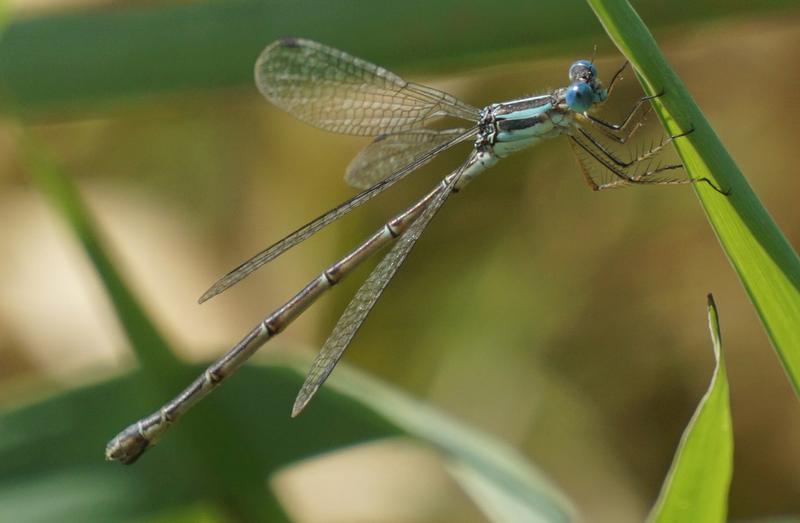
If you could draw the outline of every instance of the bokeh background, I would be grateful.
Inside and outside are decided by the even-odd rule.
[[[466,152],[454,150],[213,301],[198,307],[195,299],[218,276],[258,250],[354,193],[341,180],[348,161],[368,141],[314,130],[265,103],[251,83],[252,64],[263,46],[285,34],[311,37],[386,66],[408,78],[446,90],[477,106],[563,85],[571,61],[590,56],[596,44],[599,73],[607,79],[623,60],[582,2],[507,3],[502,12],[478,2],[336,3],[50,2],[18,0],[9,4],[8,28],[0,43],[0,85],[5,100],[0,128],[0,404],[7,411],[52,394],[130,371],[137,365],[97,277],[72,234],[31,183],[18,134],[34,135],[79,188],[100,228],[115,264],[184,359],[203,363],[216,356],[308,280],[429,187]],[[345,361],[512,445],[538,466],[573,503],[584,521],[642,521],[657,495],[680,436],[708,382],[713,364],[705,313],[705,295],[712,291],[718,304],[729,375],[736,450],[730,504],[732,521],[800,513],[800,408],[755,313],[688,186],[647,187],[594,193],[586,187],[566,139],[558,139],[501,163],[451,199],[426,232],[346,354]],[[792,245],[800,245],[797,162],[800,6],[797,2],[641,2],[635,3],[670,61]],[[272,478],[288,512],[299,521],[485,521],[429,453],[401,440],[346,450],[305,462]],[[362,269],[323,299],[262,352],[313,353],[322,343],[368,269]],[[613,121],[642,93],[630,73],[601,113]],[[640,140],[659,136],[655,116]],[[168,438],[155,452],[170,452]],[[132,420],[146,412],[124,413]]]

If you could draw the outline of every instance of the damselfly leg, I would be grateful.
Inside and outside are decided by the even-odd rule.
[[[612,77],[611,81],[609,83],[607,90],[609,97],[614,89],[617,83],[623,79],[622,75],[625,70],[629,65],[629,61],[625,60],[620,68],[616,71]]]
[[[691,133],[694,129],[675,135],[670,136],[651,146],[627,161],[620,160],[618,156],[611,151],[585,130],[581,129],[580,133],[583,138],[574,135],[570,136],[570,141],[584,176],[588,184],[596,191],[612,188],[617,188],[632,184],[667,185],[705,183],[722,195],[730,194],[717,186],[707,178],[670,177],[666,178],[656,176],[667,172],[683,169],[683,165],[679,163],[652,166],[651,159],[659,153],[668,144],[678,138],[684,137]],[[592,175],[593,169],[599,165],[600,169],[612,174],[616,179],[608,181],[598,181],[603,179]],[[594,160],[594,164],[587,162],[588,158]]]
[[[657,143],[651,143],[649,147],[641,149],[641,152],[635,153],[631,159],[626,161],[619,158],[618,154],[613,152],[609,147],[601,143],[600,141],[585,130],[580,128],[578,132],[610,161],[621,169],[625,169],[639,162],[653,157],[663,150],[663,148],[674,140],[678,138],[686,136],[695,130],[694,129],[675,135],[670,136],[663,138]],[[680,164],[676,164],[676,169],[683,166]]]
[[[616,124],[608,122],[600,118],[590,114],[586,114],[588,121],[606,137],[620,144],[625,144],[644,124],[652,106],[647,102],[658,97],[662,96],[662,93],[657,95],[641,97],[621,122]]]
[[[570,142],[585,179],[593,190],[598,191],[613,188],[619,188],[634,184],[684,184],[699,181],[688,178],[682,179],[678,178],[670,179],[654,179],[653,175],[682,168],[682,164],[670,164],[651,168],[651,163],[643,164],[639,162],[632,163],[629,167],[635,167],[631,173],[627,168],[622,168],[613,164],[597,149],[577,137],[570,137]],[[614,176],[612,180],[606,181],[602,175],[593,174],[597,168]],[[639,165],[644,167],[639,169]]]

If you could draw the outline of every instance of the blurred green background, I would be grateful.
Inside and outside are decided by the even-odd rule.
[[[72,234],[32,186],[17,136],[19,129],[36,137],[77,185],[99,225],[116,264],[159,327],[188,361],[203,362],[215,357],[307,281],[431,185],[466,152],[462,149],[447,153],[407,181],[273,263],[231,291],[199,307],[195,300],[214,279],[254,252],[354,193],[342,181],[344,167],[366,140],[328,134],[297,122],[265,102],[252,84],[252,65],[262,47],[283,34],[314,38],[387,67],[412,80],[446,90],[477,106],[563,85],[569,63],[597,52],[598,69],[606,80],[622,60],[582,2],[506,2],[504,12],[489,11],[486,2],[247,1],[232,3],[16,2],[8,5],[8,24],[0,43],[0,276],[0,407],[14,409],[53,393],[122,374],[136,364],[100,284]],[[425,234],[347,352],[346,361],[522,451],[568,496],[585,521],[640,522],[654,501],[682,431],[707,383],[711,369],[704,296],[713,291],[719,306],[730,384],[736,450],[729,514],[732,521],[800,513],[800,409],[753,310],[688,187],[649,187],[594,193],[587,188],[566,141],[559,139],[505,161],[450,200]],[[634,2],[673,65],[792,245],[800,245],[797,164],[800,110],[795,102],[800,69],[793,65],[800,40],[800,4],[793,2]],[[284,470],[273,482],[286,509],[297,521],[485,521],[430,455],[410,444],[396,441],[343,451]],[[367,270],[363,269],[320,301],[263,352],[312,354],[321,344]],[[616,120],[642,92],[630,73],[601,114]],[[113,415],[130,422],[157,406],[149,404]],[[235,398],[236,388],[227,384],[216,394],[249,404],[260,398]],[[169,435],[143,462],[180,444]],[[103,464],[121,478],[131,469]],[[648,137],[659,136],[653,116]]]

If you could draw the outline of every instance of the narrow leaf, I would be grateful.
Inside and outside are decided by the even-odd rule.
[[[716,364],[709,387],[699,404],[682,437],[671,468],[663,485],[661,493],[650,517],[650,523],[679,523],[684,522],[721,523],[726,520],[728,492],[733,466],[733,440],[729,400],[729,389],[721,347],[721,340],[718,316],[713,297],[708,295],[708,316]]]
[[[90,215],[78,192],[69,178],[62,173],[43,147],[30,135],[20,129],[18,138],[24,152],[29,174],[36,185],[53,209],[57,211],[78,240],[100,277],[124,331],[142,365],[155,373],[171,373],[181,366],[170,350],[168,345],[123,281],[112,260],[108,256]]]

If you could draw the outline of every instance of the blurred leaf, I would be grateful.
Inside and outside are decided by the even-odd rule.
[[[52,208],[59,212],[61,216],[78,239],[101,279],[125,333],[139,359],[142,366],[155,373],[164,373],[164,379],[169,380],[169,375],[179,371],[180,363],[172,354],[167,343],[147,316],[138,301],[127,288],[112,261],[103,249],[99,236],[83,202],[69,179],[61,173],[45,151],[32,136],[21,131],[17,134],[24,152],[29,174]]]
[[[555,521],[571,521],[573,512],[567,500],[559,493],[515,450],[477,431],[469,429],[429,406],[411,400],[403,394],[368,376],[342,365],[336,372],[326,386],[353,398],[391,422],[404,431],[434,446],[448,459],[449,467],[455,478],[491,520],[500,522]],[[303,363],[295,369],[302,375],[309,365]],[[320,410],[313,403],[309,410]]]
[[[260,504],[270,497],[264,483],[275,470],[304,458],[361,442],[401,433],[357,402],[322,391],[318,410],[293,422],[288,417],[289,407],[301,380],[296,373],[283,368],[268,369],[249,366],[202,404],[170,433],[162,445],[154,448],[132,468],[103,461],[104,442],[142,410],[137,398],[151,381],[145,372],[74,390],[0,416],[0,458],[0,521],[118,521],[176,510],[201,503],[217,503],[229,520],[253,520],[254,510],[242,513],[241,500],[228,499],[229,492],[240,489],[251,493]],[[229,476],[219,465],[222,458],[235,464],[242,453],[259,473],[253,478],[245,469]],[[199,455],[187,450],[182,442],[195,443],[202,438],[209,443]],[[286,521],[284,517],[260,511],[259,520]],[[199,373],[202,369],[196,366],[190,370]]]
[[[308,0],[301,5],[287,0],[242,0],[234,2],[206,2],[93,9],[17,20],[9,26],[7,37],[0,43],[0,89],[27,110],[68,102],[94,101],[82,109],[97,111],[96,100],[135,95],[147,95],[166,90],[192,89],[252,83],[253,62],[265,45],[282,36],[301,36],[316,39],[388,67],[399,68],[422,67],[441,72],[442,65],[468,67],[495,62],[500,53],[504,58],[541,56],[590,49],[603,32],[579,0],[507,0],[502,7],[514,16],[502,16],[502,22],[487,23],[487,4],[479,0],[407,0],[403,2],[372,2],[368,0]],[[690,2],[679,9],[658,0],[639,1],[639,7],[661,25],[678,24],[685,29],[687,22],[795,5],[795,0],[730,1],[723,4],[709,0]]]
[[[654,523],[685,522],[712,523],[726,521],[728,492],[733,468],[733,439],[729,400],[729,389],[723,356],[721,350],[719,321],[713,297],[708,295],[708,315],[715,359],[715,367],[708,390],[700,402],[682,437],[671,468],[663,485],[661,494],[648,520]]]
[[[242,452],[261,473],[255,486],[265,493],[266,482],[277,470],[303,459],[376,439],[410,434],[433,445],[451,462],[472,470],[480,482],[503,496],[497,503],[516,503],[538,517],[537,521],[570,521],[563,500],[521,456],[492,440],[443,417],[428,407],[352,370],[339,369],[302,417],[289,419],[288,411],[305,375],[297,370],[309,362],[293,362],[293,368],[246,366],[218,392],[211,396],[172,430],[191,440],[207,438],[214,442],[213,452],[230,459]],[[123,520],[181,510],[219,498],[214,489],[219,487],[213,466],[218,460],[208,455],[189,462],[173,433],[132,467],[123,467],[102,462],[102,451],[106,438],[131,420],[139,405],[135,399],[149,379],[143,372],[65,393],[43,402],[0,416],[0,514],[0,521],[52,521],[55,515],[73,521],[100,521]],[[255,478],[227,476],[225,489],[247,488],[245,483]],[[228,517],[236,518],[235,505],[223,503]],[[485,495],[469,491],[483,507]],[[186,425],[185,421],[202,421],[198,428]]]
[[[708,178],[731,193],[728,197],[721,195],[705,184],[698,184],[694,186],[711,225],[758,313],[796,393],[800,396],[800,259],[765,210],[734,162],[676,74],[672,71],[643,22],[626,0],[588,0],[614,42],[633,65],[646,92],[651,95],[663,91],[665,95],[655,100],[654,107],[670,135],[694,129],[690,135],[673,141],[689,175],[695,179]]]

